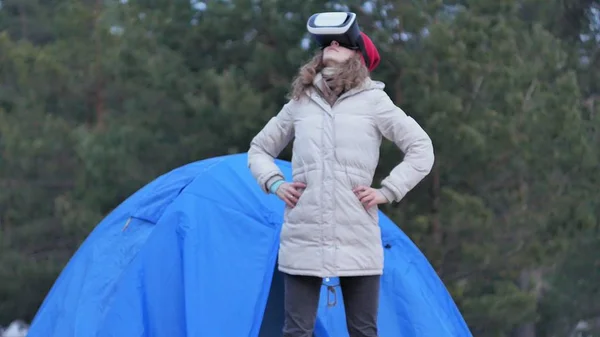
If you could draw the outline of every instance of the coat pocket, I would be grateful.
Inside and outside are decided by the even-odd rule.
[[[307,189],[300,190],[301,194],[295,206],[291,207],[286,204],[284,214],[287,222],[292,222],[297,223],[301,222],[314,221],[315,216],[314,214],[310,214],[308,205],[310,204],[310,200],[308,200],[312,197],[308,194],[314,194],[314,188],[310,189],[307,185]]]

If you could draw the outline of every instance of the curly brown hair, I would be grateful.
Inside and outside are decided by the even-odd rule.
[[[364,82],[370,75],[368,69],[363,63],[360,54],[356,53],[354,56],[336,67],[339,70],[328,83],[333,92],[337,95],[356,87]],[[289,98],[298,100],[306,94],[306,90],[313,86],[313,81],[316,75],[327,67],[323,62],[323,52],[319,51],[313,56],[311,60],[302,66],[292,83]]]

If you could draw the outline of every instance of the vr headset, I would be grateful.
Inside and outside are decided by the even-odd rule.
[[[360,50],[368,65],[370,61],[365,50],[361,32],[356,19],[356,14],[352,12],[323,12],[314,14],[307,20],[307,30],[322,49],[330,45],[334,41],[338,42],[343,47],[355,50]]]

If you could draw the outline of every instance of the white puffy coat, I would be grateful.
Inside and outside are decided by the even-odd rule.
[[[288,101],[283,107],[252,140],[248,154],[249,168],[263,190],[267,192],[271,183],[284,177],[274,162],[274,158],[293,140],[292,170],[293,180],[305,183],[307,186],[294,208],[286,207],[280,240],[279,257],[279,270],[288,274],[325,277],[370,275],[381,274],[383,269],[383,253],[377,207],[365,209],[353,192],[353,188],[360,185],[371,186],[378,161],[382,136],[394,142],[406,156],[381,183],[381,192],[392,202],[398,202],[429,173],[435,160],[431,139],[417,122],[395,105],[384,91],[384,83],[367,79],[364,85],[346,92],[331,106],[313,89],[309,94],[309,98]],[[318,75],[314,84],[318,85],[322,78]]]

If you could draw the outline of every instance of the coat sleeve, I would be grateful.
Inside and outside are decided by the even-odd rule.
[[[252,139],[248,153],[248,166],[253,176],[257,181],[261,188],[265,193],[269,193],[269,186],[276,181],[284,179],[283,174],[274,161],[275,159],[294,137],[294,132],[293,117],[291,111],[291,102],[287,102],[276,116],[270,119],[260,132]]]
[[[434,152],[432,142],[429,136],[417,122],[400,108],[395,105],[387,94],[383,90],[375,103],[376,111],[376,122],[379,130],[384,137],[393,142],[404,154],[404,160],[392,169],[389,175],[382,181],[380,190],[390,202],[398,202],[424,178],[429,174],[434,163]]]

